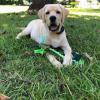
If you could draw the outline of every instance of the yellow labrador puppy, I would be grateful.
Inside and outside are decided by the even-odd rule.
[[[65,56],[63,62],[63,64],[60,63],[53,55],[47,54],[46,55],[50,62],[57,67],[61,67],[63,65],[70,65],[72,62],[72,53],[71,55],[72,51],[71,48],[68,42],[66,37],[66,33],[64,29],[63,23],[65,18],[68,14],[69,13],[67,9],[66,9],[60,4],[48,4],[43,7],[43,8],[39,10],[38,15],[41,18],[39,19],[38,19],[31,21],[28,25],[22,32],[17,35],[16,39],[20,39],[21,36],[22,38],[22,36],[30,34],[31,38],[35,40],[36,42],[40,43],[41,37],[44,37],[44,41],[43,43],[47,45],[50,45],[54,47],[61,47],[64,51]]]

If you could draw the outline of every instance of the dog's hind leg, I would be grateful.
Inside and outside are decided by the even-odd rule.
[[[30,31],[29,27],[27,27],[15,37],[17,38],[15,39],[20,39],[22,36],[29,35],[31,31]]]
[[[21,37],[29,34],[27,31],[23,30],[23,31],[19,33],[16,37],[16,39],[20,39]]]

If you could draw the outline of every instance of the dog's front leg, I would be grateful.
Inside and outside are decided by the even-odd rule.
[[[46,55],[48,59],[51,63],[53,65],[57,68],[61,68],[62,66],[62,64],[52,55],[48,53]]]
[[[71,65],[72,63],[72,51],[70,46],[68,42],[66,42],[66,43],[62,48],[64,51],[65,57],[64,55],[63,65],[68,66],[66,65]]]

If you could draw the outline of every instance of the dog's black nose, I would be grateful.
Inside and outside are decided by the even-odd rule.
[[[55,22],[56,18],[55,16],[51,16],[50,19],[51,22]]]

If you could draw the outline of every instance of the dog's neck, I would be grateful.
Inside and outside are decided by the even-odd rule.
[[[63,33],[64,31],[64,26],[61,26],[57,32],[49,32],[52,34],[59,35]]]
[[[64,26],[61,26],[60,30],[55,34],[58,34],[59,35],[63,33],[64,29]]]

